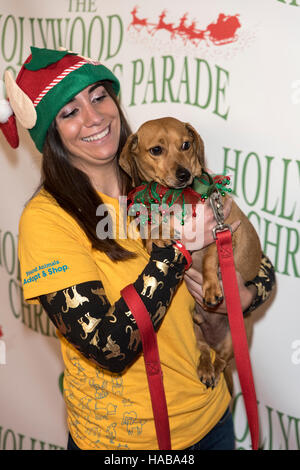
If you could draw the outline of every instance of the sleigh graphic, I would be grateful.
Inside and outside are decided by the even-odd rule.
[[[220,13],[216,23],[212,23],[207,26],[206,30],[209,34],[210,40],[216,45],[223,45],[237,40],[237,36],[236,33],[237,29],[241,27],[239,19],[239,15],[237,14],[233,16],[227,16],[222,13]]]
[[[238,14],[232,16],[220,13],[216,22],[210,24],[204,29],[198,29],[197,24],[195,20],[188,22],[188,13],[186,13],[179,19],[178,26],[174,23],[166,21],[167,11],[164,9],[158,17],[158,21],[156,23],[150,22],[148,18],[141,18],[137,16],[138,6],[135,6],[131,12],[132,18],[131,22],[128,26],[128,30],[134,29],[135,31],[140,32],[144,30],[152,37],[160,31],[167,31],[170,35],[170,39],[173,40],[177,38],[181,39],[185,45],[189,42],[196,46],[202,41],[205,41],[208,46],[210,43],[219,46],[231,43],[238,39],[237,31],[241,26]]]

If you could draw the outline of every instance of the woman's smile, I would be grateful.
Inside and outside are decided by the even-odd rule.
[[[103,141],[103,140],[110,132],[110,125],[109,125],[102,131],[98,133],[91,135],[87,137],[83,137],[82,140],[85,142],[98,142]]]

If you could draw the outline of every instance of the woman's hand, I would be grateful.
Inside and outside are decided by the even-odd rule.
[[[189,251],[194,251],[199,250],[214,242],[212,230],[217,224],[212,209],[208,200],[203,204],[197,204],[196,211],[196,217],[193,217],[191,213],[187,214],[184,220],[184,225],[181,225],[178,219],[174,217],[175,238],[180,239],[181,241]],[[232,199],[228,197],[225,200],[223,208],[224,216],[225,220],[230,214],[232,203]],[[231,224],[232,230],[235,231],[240,224],[239,220]]]
[[[221,303],[215,308],[208,308],[204,305],[203,300],[203,294],[202,289],[203,279],[202,274],[197,271],[192,267],[186,271],[184,278],[188,289],[191,294],[200,305],[205,310],[209,311],[213,313],[218,313],[227,314],[226,304],[225,300]],[[251,285],[246,287],[243,279],[239,272],[236,272],[239,292],[241,303],[242,311],[245,311],[252,303],[254,299],[256,294],[256,290],[255,286]],[[222,282],[220,281],[222,289],[223,290]]]

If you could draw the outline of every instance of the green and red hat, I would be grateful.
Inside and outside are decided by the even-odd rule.
[[[5,71],[5,85],[10,104],[14,114],[23,126],[29,130],[30,135],[39,151],[42,151],[48,129],[60,109],[64,106],[75,96],[86,87],[96,82],[106,80],[111,81],[114,92],[118,95],[120,88],[119,81],[110,70],[100,63],[65,50],[53,50],[31,47],[31,54],[24,63],[15,81],[10,71]],[[12,137],[15,125],[14,116],[10,116],[10,125],[4,133],[4,122],[0,126],[7,139],[14,148],[18,146],[18,142]]]

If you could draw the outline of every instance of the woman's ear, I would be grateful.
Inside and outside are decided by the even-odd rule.
[[[195,153],[202,168],[204,169],[206,165],[205,162],[205,158],[204,143],[198,132],[188,123],[184,123],[188,131],[193,138],[193,143],[195,151]]]
[[[138,150],[138,138],[137,134],[131,134],[127,139],[127,140],[120,155],[119,162],[120,167],[131,177],[133,186],[136,187],[141,183],[141,179],[139,177],[137,167],[135,161],[135,156]]]

